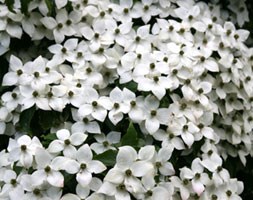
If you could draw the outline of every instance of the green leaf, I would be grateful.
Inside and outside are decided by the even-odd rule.
[[[51,16],[54,10],[55,4],[54,6],[54,1],[50,0],[45,0],[46,6],[47,4],[48,11],[48,15]]]
[[[33,117],[36,110],[36,107],[34,106],[30,108],[23,111],[20,115],[19,124],[19,128],[21,131],[28,132],[28,133],[31,132],[31,128],[30,127],[31,121]]]
[[[108,150],[106,151],[101,154],[95,155],[93,158],[93,159],[101,161],[101,162],[107,166],[114,166],[116,162],[117,151],[113,150]]]
[[[121,141],[121,145],[130,145],[136,147],[134,146],[138,146],[138,141],[137,132],[134,127],[133,123],[129,123],[129,124],[126,134],[122,137]]]
[[[41,138],[43,139],[42,142],[42,143],[44,147],[48,147],[51,142],[56,139],[57,139],[57,137],[55,133],[50,133],[46,135],[42,135]]]
[[[58,126],[62,123],[66,121],[69,115],[68,111],[67,109],[62,112],[53,111],[49,111],[39,110],[39,114],[38,112],[39,118],[39,123],[41,127],[43,130],[47,130],[53,127],[57,127]]]
[[[137,90],[138,84],[136,82],[132,81],[124,84],[122,84],[119,86],[121,89],[126,88],[132,91],[132,92],[136,92]]]
[[[28,15],[28,9],[29,3],[33,0],[20,0],[21,4],[21,12],[25,14],[26,15]]]
[[[13,10],[13,7],[15,0],[5,0],[5,2],[8,8],[11,12],[15,12]]]

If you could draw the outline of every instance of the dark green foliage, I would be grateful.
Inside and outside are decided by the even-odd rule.
[[[34,106],[24,111],[20,114],[20,118],[17,129],[23,132],[26,132],[32,134],[31,126],[31,122],[33,117],[36,110],[36,107]]]
[[[132,123],[130,123],[126,133],[122,138],[121,143],[122,146],[126,145],[130,145],[134,147],[138,146],[138,140],[137,133]]]
[[[9,10],[13,12],[13,10],[14,2],[16,1],[12,0],[5,0],[5,4],[6,4]]]
[[[21,12],[25,14],[26,15],[30,14],[28,13],[28,9],[29,3],[33,0],[20,0],[21,4]]]
[[[116,161],[117,151],[113,150],[108,150],[100,154],[94,156],[93,158],[94,160],[98,160],[102,162],[107,166],[112,167],[115,165]]]

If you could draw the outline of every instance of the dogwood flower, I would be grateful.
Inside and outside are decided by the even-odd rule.
[[[145,120],[143,123],[143,125],[147,131],[151,134],[155,133],[159,128],[160,126],[160,124],[165,125],[167,124],[169,119],[168,114],[168,109],[166,108],[159,108],[159,102],[157,98],[151,95],[149,95],[149,96],[145,98],[144,105],[145,110],[144,112]]]
[[[109,171],[105,177],[104,180],[110,184],[106,183],[107,184],[113,186],[113,183],[114,184],[120,187],[122,183],[122,187],[124,186],[127,191],[134,192],[140,192],[144,189],[143,188],[140,181],[137,177],[142,177],[146,175],[152,171],[153,167],[152,163],[142,160],[144,161],[138,161],[137,158],[137,152],[130,146],[124,146],[119,148],[119,151],[116,158],[116,163],[115,167],[110,170]],[[100,191],[106,190],[108,189],[106,185],[105,186],[101,185],[103,189],[100,188]],[[128,194],[124,194],[124,196],[126,195]]]
[[[63,155],[67,157],[74,158],[77,151],[75,147],[81,145],[86,140],[87,136],[87,135],[81,132],[78,132],[70,133],[70,131],[66,129],[61,129],[56,132],[56,135],[58,139],[54,140],[49,144],[48,151],[51,153],[56,153],[63,152]]]
[[[54,38],[57,43],[61,43],[65,38],[65,36],[70,36],[75,34],[76,33],[73,27],[66,25],[69,23],[68,14],[66,10],[67,9],[61,9],[57,12],[55,20],[53,17],[44,17],[40,20],[45,27],[53,31]]]
[[[48,150],[47,152],[44,148],[37,148],[35,152],[35,159],[37,166],[36,165],[37,170],[31,175],[33,175],[35,179],[40,180],[41,185],[44,182],[42,181],[46,181],[51,185],[57,187],[63,187],[64,185],[64,176],[57,170],[55,168],[52,164],[52,161],[53,157],[49,154]]]
[[[68,173],[72,174],[76,174],[76,179],[79,184],[83,187],[85,187],[89,185],[92,180],[92,174],[98,174],[106,170],[106,166],[101,162],[96,160],[93,160],[92,157],[93,157],[92,152],[88,144],[84,144],[77,150],[76,155],[76,159],[69,159],[71,158],[62,157],[56,158],[55,163],[58,163],[59,163],[60,167],[57,164],[58,168],[66,170]],[[61,163],[63,164],[61,166],[60,162]]]
[[[23,65],[22,61],[17,57],[13,55],[10,58],[10,72],[7,73],[3,78],[3,83],[1,84],[9,86],[12,85],[24,85],[28,83],[31,80],[28,75],[28,69],[24,66]]]
[[[115,150],[117,149],[112,145],[115,144],[116,144],[120,142],[121,134],[120,132],[111,131],[106,135],[102,133],[103,134],[95,135],[94,138],[95,138],[97,142],[92,143],[90,147],[90,148],[98,154],[100,154],[110,149]]]
[[[44,199],[48,200],[50,199],[55,200],[60,198],[62,193],[62,192],[59,188],[48,185],[43,184],[43,179],[39,178],[35,175],[26,174],[21,177],[20,185],[21,184],[23,188],[26,192],[24,196],[24,199],[28,198],[32,200],[40,199]],[[17,197],[17,195],[14,196]]]
[[[28,136],[26,135],[24,135],[22,136],[16,140],[12,139],[10,139],[9,143],[8,148],[7,148],[10,154],[9,156],[9,160],[13,162],[14,162],[18,161],[18,165],[28,168],[32,165],[35,153],[37,148],[42,147],[42,145],[37,137],[33,137],[32,139]]]
[[[185,167],[179,170],[181,174],[180,177],[188,179],[191,179],[192,187],[193,189],[198,195],[199,196],[203,193],[205,189],[205,185],[208,185],[210,181],[208,174],[204,173],[203,174],[204,168],[200,163],[202,161],[198,158],[197,158],[193,160],[191,167],[191,169]]]
[[[99,97],[99,96],[96,90],[92,88],[87,88],[87,89],[85,92],[86,99],[86,103],[82,105],[81,106],[78,110],[78,113],[83,117],[89,116],[90,115],[94,117],[96,119],[102,122],[103,121],[104,121],[107,114],[107,108],[109,111],[112,106],[112,104],[108,97]]]

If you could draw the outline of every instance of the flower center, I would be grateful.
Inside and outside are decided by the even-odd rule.
[[[20,149],[21,147],[21,151],[26,151],[27,147],[26,145],[21,145]]]
[[[104,141],[103,144],[104,147],[108,147],[109,145],[108,141]]]
[[[16,99],[17,97],[17,95],[14,91],[11,95],[13,99]]]
[[[18,76],[22,75],[23,73],[24,72],[20,69],[19,68],[16,72]]]
[[[17,182],[15,179],[11,179],[10,184],[11,182],[11,185],[15,186]]]
[[[50,166],[46,166],[44,169],[45,172],[48,173],[52,170],[51,169]]]
[[[71,143],[69,139],[66,139],[64,142],[65,145],[70,145]]]
[[[87,165],[84,163],[83,162],[80,166],[80,170],[81,169],[83,170],[87,168]]]
[[[93,107],[97,107],[98,104],[97,101],[93,101],[92,104]]]
[[[125,171],[125,175],[129,177],[130,176],[132,175],[132,171],[129,169]]]
[[[37,188],[36,187],[33,191],[33,194],[36,196],[40,195],[40,190]]]

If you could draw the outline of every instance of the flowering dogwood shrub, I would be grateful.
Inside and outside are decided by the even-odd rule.
[[[246,166],[249,158],[253,156],[253,86],[253,49],[245,44],[250,32],[240,27],[249,21],[248,12],[245,1],[231,1],[225,10],[218,1],[208,3],[191,0],[77,0],[7,1],[0,0],[0,42],[1,78],[0,131],[2,142],[0,156],[0,200],[38,200],[93,200],[97,199],[118,200],[143,199],[158,200],[195,199],[208,200],[241,199],[240,195],[246,186],[232,171],[237,169],[237,165]],[[235,158],[236,163],[231,163],[230,158]]]

